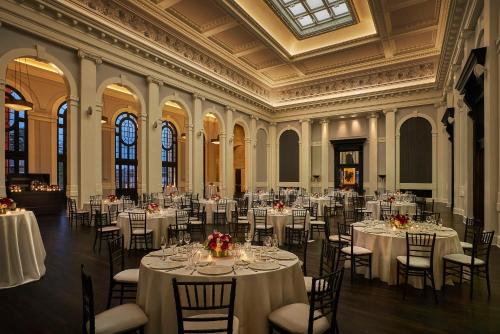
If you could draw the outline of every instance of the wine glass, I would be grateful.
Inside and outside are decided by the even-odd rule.
[[[177,239],[174,237],[173,236],[170,240],[170,241],[169,245],[172,250],[172,255],[175,255],[177,250]]]
[[[191,237],[190,233],[186,232],[185,232],[183,236],[183,239],[186,245],[189,245],[191,241]]]
[[[251,242],[253,238],[252,234],[250,233],[252,232],[245,232],[245,239],[247,248],[249,248],[251,244]]]
[[[270,236],[266,236],[263,241],[263,244],[266,251],[268,251],[271,246],[272,242],[271,243],[271,238]]]
[[[278,238],[276,234],[273,234],[272,240],[271,241],[273,250],[278,250],[279,244]]]
[[[167,238],[164,236],[162,236],[161,239],[162,258],[163,262],[165,259],[165,249],[167,245]]]

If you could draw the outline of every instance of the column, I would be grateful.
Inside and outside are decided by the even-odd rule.
[[[162,112],[159,99],[159,92],[160,86],[164,84],[161,80],[149,76],[147,77],[148,87],[148,108],[146,126],[145,130],[147,139],[145,156],[147,169],[146,178],[146,191],[150,193],[153,192],[162,192],[162,167],[161,154],[162,148],[161,144],[162,138]]]
[[[253,180],[252,169],[254,165],[254,161],[252,151],[253,153],[253,145],[250,136],[246,136],[244,142],[245,140],[245,154],[246,166],[245,177],[246,187],[247,191],[254,191],[255,189],[255,184]]]
[[[248,186],[251,191],[255,191],[256,185],[256,156],[257,132],[257,128],[256,123],[258,119],[257,117],[252,115],[250,123],[250,133],[248,136],[249,140],[246,143],[246,149],[249,153],[250,164],[248,164],[249,168],[247,175],[247,182]]]
[[[0,197],[6,197],[6,193],[5,162],[5,124],[0,127],[0,169]],[[4,78],[0,78],[0,119],[5,120],[5,90],[6,82]],[[6,73],[2,73],[2,76],[6,75]]]
[[[66,112],[67,132],[66,142],[67,146],[66,159],[67,157],[66,165],[67,177],[66,192],[66,196],[75,198],[78,197],[79,191],[78,183],[79,181],[79,165],[78,161],[79,157],[79,150],[78,152],[79,144],[78,126],[79,112],[79,98],[71,95],[68,100],[68,108]]]
[[[328,151],[330,143],[329,142],[329,119],[325,119],[321,121],[321,186],[323,190],[328,188],[329,175],[328,164],[329,161],[328,156]]]
[[[99,103],[96,103],[95,109],[97,122],[96,141],[95,154],[98,160],[98,162],[95,176],[96,178],[96,194],[101,195],[103,194],[102,175],[102,121],[101,123],[103,112],[103,105]]]
[[[88,201],[91,195],[98,193],[99,189],[98,184],[102,184],[102,180],[97,179],[101,176],[102,162],[102,157],[97,154],[101,152],[101,147],[102,143],[99,141],[101,137],[98,133],[101,129],[101,113],[96,111],[96,65],[102,63],[101,59],[79,49],[78,55],[80,59],[81,72],[80,93],[79,134],[78,150],[79,156],[78,162],[79,176],[79,184],[78,188],[79,194],[79,205],[86,201]]]
[[[186,155],[185,162],[185,168],[187,172],[187,182],[188,182],[186,191],[189,192],[193,192],[193,143],[194,139],[193,134],[193,125],[192,123],[188,123],[187,125],[186,123],[187,135],[187,145],[185,145],[186,149],[185,150]]]
[[[225,106],[226,116],[226,122],[227,144],[227,150],[223,153],[226,157],[226,187],[228,196],[233,196],[235,190],[234,161],[234,134],[233,109],[229,106]]]
[[[225,132],[220,132],[219,135],[220,140],[219,149],[219,157],[220,171],[219,176],[220,174],[219,184],[220,192],[222,196],[228,196],[227,189],[227,181],[226,174],[227,168],[226,163],[227,141],[227,137]]]
[[[310,192],[311,172],[311,122],[309,119],[301,120],[301,146],[302,152],[300,162],[301,160],[301,169],[302,173],[301,182],[301,186],[306,189],[307,192]]]
[[[268,170],[268,177],[270,181],[270,187],[276,191],[278,190],[277,173],[278,173],[277,168],[277,144],[278,146],[277,139],[277,123],[271,122],[269,125],[269,138],[268,138],[270,145],[270,152]]]
[[[377,113],[372,113],[369,117],[369,123],[368,128],[369,136],[368,134],[369,154],[369,190],[372,194],[377,190],[378,178],[378,117]]]
[[[206,99],[198,94],[194,93],[193,96],[193,144],[193,165],[192,163],[193,171],[193,194],[199,194],[202,198],[204,194],[203,173],[204,168],[203,163],[203,136],[204,136],[202,112],[202,103]]]
[[[147,162],[148,154],[147,156],[148,147],[147,142],[148,144],[147,134],[149,130],[148,127],[148,116],[147,111],[141,109],[141,113],[139,115],[139,143],[140,151],[138,157],[138,178],[137,191],[139,195],[143,193],[148,192],[147,185],[147,173],[148,171]],[[161,151],[157,153],[160,154]]]
[[[396,191],[396,143],[395,114],[398,109],[389,109],[384,111],[386,119],[385,126],[386,124],[386,191]]]

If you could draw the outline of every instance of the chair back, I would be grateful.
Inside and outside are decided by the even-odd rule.
[[[185,210],[176,210],[176,219],[175,223],[177,228],[181,227],[182,226],[186,227],[189,223],[189,213]]]
[[[124,270],[124,240],[123,236],[120,236],[108,241],[108,258],[109,268],[110,280],[112,280],[116,273]]]
[[[481,259],[488,265],[489,259],[491,246],[494,234],[494,230],[489,232],[479,232],[474,235],[474,239],[472,253],[472,265],[474,265],[475,258]]]
[[[330,319],[330,329],[328,332],[335,333],[336,323],[336,316],[344,270],[343,268],[328,274],[317,278],[313,278],[308,323],[308,334],[313,334],[314,322],[315,321],[323,317]]]
[[[77,211],[77,207],[76,200],[73,198],[68,198],[68,204],[70,214],[76,213]]]
[[[343,209],[343,220],[344,224],[350,224],[355,222],[356,218],[355,212],[353,209],[349,209],[345,207]]]
[[[238,198],[237,203],[238,210],[240,214],[240,215],[244,215],[246,216],[248,212],[248,197],[243,197],[245,198]]]
[[[102,195],[91,195],[90,197],[90,201],[98,201],[102,200]]]
[[[380,201],[380,219],[383,220],[386,218],[390,217],[392,214],[392,203],[388,201]]]
[[[465,228],[464,235],[464,241],[467,242],[473,243],[474,239],[474,235],[483,231],[483,227],[481,222],[480,221],[473,218],[467,217],[465,218],[464,219]]]
[[[83,304],[83,314],[82,329],[82,333],[95,334],[95,315],[94,306],[93,291],[92,280],[90,276],[86,272],[82,263],[81,268],[82,294]]]
[[[176,307],[178,333],[233,333],[233,324],[236,284],[236,279],[234,278],[230,281],[212,282],[179,282],[176,277],[172,279]],[[192,317],[198,315],[209,315],[217,312],[217,316],[203,317]]]
[[[430,266],[432,269],[433,265],[434,252],[435,244],[436,234],[416,233],[410,233],[406,232],[406,241],[407,255],[406,253],[407,260],[406,264],[410,266],[410,257],[414,257],[427,258],[430,260]]]
[[[253,212],[254,227],[258,224],[263,224],[265,227],[266,230],[268,228],[267,223],[267,209],[255,209],[254,207]]]
[[[340,248],[335,245],[334,244],[323,239],[322,242],[320,262],[320,276],[327,274],[332,273],[338,270],[339,268],[343,268],[343,261],[340,261],[341,258],[340,253]]]
[[[90,202],[91,214],[93,215],[97,213],[97,211],[102,212],[102,200],[98,199],[92,199]]]
[[[226,212],[227,208],[227,200],[225,199],[220,199],[217,203],[217,212]]]
[[[118,212],[119,207],[118,204],[109,204],[108,207],[108,214],[109,222],[117,221],[119,210]]]
[[[198,219],[199,219],[200,213],[200,204],[198,200],[191,200],[191,213],[190,211],[191,217]]]
[[[129,219],[130,231],[132,234],[133,230],[142,229],[145,235],[146,233],[147,216],[146,212],[129,212]]]
[[[353,230],[353,226],[349,223],[343,222],[338,222],[337,225],[338,234],[339,238],[339,241],[349,243],[351,243],[351,238]]]
[[[318,219],[319,209],[318,211],[319,205],[319,203],[317,202],[310,202],[309,210],[310,214],[310,217],[315,217],[313,218]]]
[[[293,209],[292,212],[292,228],[300,227],[305,229],[305,226],[307,214],[308,210],[304,209]]]

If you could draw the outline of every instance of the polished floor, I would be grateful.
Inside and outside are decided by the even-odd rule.
[[[409,289],[408,300],[402,301],[401,289],[386,284],[375,279],[371,282],[358,275],[352,283],[347,271],[342,289],[338,316],[340,332],[344,333],[398,333],[500,333],[500,249],[493,247],[490,265],[491,269],[492,296],[488,300],[485,282],[479,282],[475,287],[475,295],[473,301],[469,301],[469,284],[447,288],[445,296],[439,293],[439,304],[435,304],[430,290]],[[84,264],[93,278],[96,307],[97,312],[104,310],[107,290],[107,255],[104,248],[100,254],[92,252],[93,230],[87,226],[70,229],[65,216],[38,216],[39,223],[47,254],[46,264],[47,272],[43,280],[14,288],[0,291],[0,334],[21,333],[37,334],[48,333],[80,333],[82,312],[81,297],[80,264]],[[463,226],[460,219],[452,217],[448,209],[440,208],[445,224],[456,229],[462,236]],[[308,266],[312,275],[317,268],[319,250],[312,248],[309,254]],[[129,266],[137,266],[143,254],[132,252],[127,261]]]

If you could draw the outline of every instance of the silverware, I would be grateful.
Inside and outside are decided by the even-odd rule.
[[[232,266],[232,271],[234,276],[236,276],[236,273],[235,268],[236,267]]]
[[[191,271],[190,275],[193,275],[194,273],[197,269],[195,268]]]

